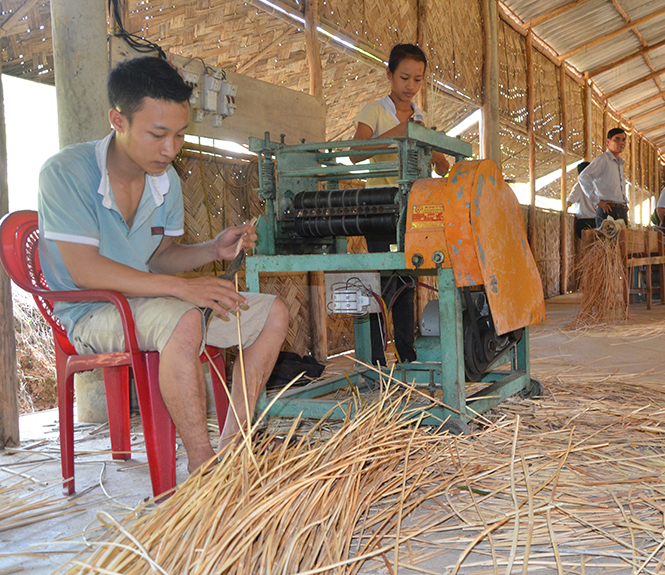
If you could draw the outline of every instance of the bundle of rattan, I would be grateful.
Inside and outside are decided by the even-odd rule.
[[[626,318],[628,313],[627,303],[624,297],[624,285],[627,280],[619,245],[618,237],[609,239],[598,233],[597,239],[586,247],[579,262],[580,278],[580,284],[579,288],[582,294],[579,311],[573,325],[577,327],[609,323]]]
[[[156,509],[122,525],[100,514],[113,531],[90,558],[76,560],[69,573],[218,573],[249,574],[272,573],[324,573],[345,566],[343,573],[356,573],[365,559],[398,549],[398,544],[422,534],[426,527],[403,528],[402,520],[425,501],[445,492],[453,479],[450,462],[452,437],[413,425],[413,418],[422,414],[406,407],[409,395],[391,392],[375,403],[361,408],[324,442],[321,438],[321,422],[290,446],[288,440],[276,450],[269,450],[269,438],[247,450],[246,443],[227,453],[222,462],[207,473],[192,477]],[[296,421],[289,435],[294,437]]]

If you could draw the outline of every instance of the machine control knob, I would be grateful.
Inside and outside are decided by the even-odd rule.
[[[417,253],[412,256],[412,262],[415,267],[415,268],[419,268],[423,265],[424,261],[424,259],[422,255]]]
[[[437,265],[441,265],[444,261],[444,254],[440,251],[436,250],[438,251],[433,252],[432,257],[433,262]]]

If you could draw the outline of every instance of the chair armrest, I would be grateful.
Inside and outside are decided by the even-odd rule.
[[[61,291],[54,291],[36,288],[32,285],[28,291],[33,295],[52,301],[107,301],[114,304],[118,310],[122,323],[125,342],[125,352],[138,352],[139,349],[136,337],[135,326],[132,312],[127,299],[122,293],[111,290],[83,290]]]

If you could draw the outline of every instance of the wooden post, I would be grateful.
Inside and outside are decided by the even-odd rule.
[[[482,0],[481,4],[482,12],[484,40],[483,92],[482,152],[483,158],[491,159],[501,168],[500,128],[499,119],[500,114],[499,107],[498,53],[498,17],[497,0]]]
[[[109,134],[108,103],[106,88],[106,80],[108,69],[107,36],[107,14],[104,0],[91,0],[83,3],[78,0],[52,0],[50,4],[53,35],[53,50],[60,146],[64,147],[72,144],[100,139]]]
[[[310,289],[310,329],[312,345],[312,355],[320,362],[325,362],[329,354],[328,343],[328,316],[326,311],[325,280],[324,272],[318,271],[308,272],[308,278]]]
[[[536,190],[536,145],[534,116],[535,102],[533,64],[533,43],[531,30],[529,30],[526,37],[527,91],[527,130],[529,145],[529,167],[530,197],[528,225],[528,232],[530,246],[535,255],[538,251],[535,244],[536,220],[536,208],[535,204]]]
[[[313,347],[312,352],[317,361],[324,362],[328,355],[327,321],[324,271],[309,272],[311,324],[312,343]],[[309,93],[318,98],[323,98],[322,83],[322,66],[317,28],[319,24],[319,17],[318,0],[306,0],[305,9],[305,27],[306,49],[310,76]]]
[[[653,160],[652,162],[653,168],[653,174],[652,178],[653,186],[653,190],[652,194],[655,198],[654,206],[653,204],[652,209],[652,213],[655,209],[655,202],[657,202],[659,196],[658,177],[658,157],[656,148],[652,145],[651,147]]]
[[[658,148],[654,147],[654,160],[656,164],[655,171],[656,169],[656,203],[660,195],[660,162],[658,158]]]
[[[638,212],[636,188],[636,139],[635,134],[636,132],[635,128],[632,124],[630,128],[631,145],[630,154],[631,154],[630,179],[630,196],[629,200],[632,212],[632,219],[633,225],[636,225],[638,220]]]
[[[416,27],[416,36],[418,45],[426,54],[425,42],[426,20],[426,5],[425,0],[416,0],[416,14],[417,18]],[[428,89],[429,83],[427,80],[427,72],[425,75],[425,80],[419,94],[419,105],[425,114],[426,119],[429,119],[428,110]]]
[[[603,108],[603,138],[606,138],[606,136],[609,130],[609,121],[608,114],[607,103],[605,100]]]
[[[306,0],[305,9],[305,32],[307,57],[310,75],[310,79],[309,94],[319,98],[323,98],[322,86],[323,82],[322,73],[322,66],[320,52],[320,48],[317,29],[319,25],[319,15],[318,0]]]
[[[584,120],[584,132],[585,152],[584,157],[585,161],[591,162],[593,158],[593,144],[592,121],[592,92],[589,80],[585,78],[585,91]]]
[[[0,413],[0,448],[19,446],[18,378],[17,374],[16,351],[11,283],[2,266],[0,266]],[[4,99],[1,79],[0,75],[0,218],[9,212],[8,199],[6,133],[4,111]]]
[[[569,261],[567,248],[569,231],[566,200],[568,195],[567,184],[567,145],[568,135],[566,101],[566,92],[565,88],[566,80],[565,64],[563,62],[559,68],[559,86],[562,133],[561,140],[561,146],[562,150],[561,159],[561,212],[560,235],[560,293],[564,294],[568,292]]]

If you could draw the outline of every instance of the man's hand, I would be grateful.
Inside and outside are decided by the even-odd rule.
[[[194,304],[202,308],[211,308],[214,312],[227,317],[229,310],[238,310],[240,306],[246,304],[247,300],[238,293],[235,288],[234,282],[216,277],[212,276],[199,276],[201,277],[180,278],[184,280],[178,287],[176,297]]]
[[[196,277],[186,278],[163,274],[144,272],[119,263],[100,255],[96,246],[57,241],[58,248],[65,264],[74,282],[81,289],[108,289],[118,291],[129,297],[175,297],[204,308],[209,307],[221,315],[228,315],[228,310],[237,309],[247,301],[236,292],[234,283],[217,277]]]
[[[228,228],[219,234],[214,241],[214,247],[217,255],[217,259],[224,260],[232,260],[236,255],[240,249],[247,250],[254,248],[257,237],[255,226],[253,221],[248,222],[241,226]]]
[[[604,200],[599,200],[598,205],[598,207],[601,207],[606,214],[611,212],[611,208],[612,202],[611,202]]]

